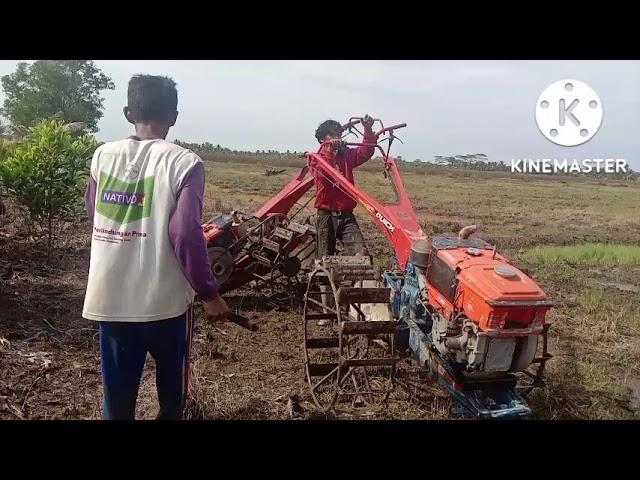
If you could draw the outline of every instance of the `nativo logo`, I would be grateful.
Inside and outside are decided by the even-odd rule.
[[[121,224],[137,221],[150,216],[154,183],[154,177],[152,176],[132,182],[123,181],[104,172],[101,172],[98,187],[98,199],[96,210],[100,214]]]
[[[137,192],[131,193],[118,191],[108,190],[103,190],[101,194],[101,200],[106,203],[116,204],[121,205],[133,205],[144,206],[145,192]]]

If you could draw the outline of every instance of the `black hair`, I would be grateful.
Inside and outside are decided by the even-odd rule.
[[[327,136],[335,133],[342,132],[342,125],[338,122],[334,120],[327,120],[320,124],[316,130],[315,135],[316,139],[320,142]]]
[[[173,114],[177,111],[177,94],[176,83],[170,78],[162,76],[142,75],[135,75],[130,80],[128,86],[128,106],[134,121],[142,122],[159,121],[167,120]]]

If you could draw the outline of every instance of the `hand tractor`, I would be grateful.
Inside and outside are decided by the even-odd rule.
[[[551,356],[546,349],[549,324],[544,320],[552,304],[537,283],[484,240],[472,236],[476,226],[465,227],[456,235],[427,236],[421,229],[393,157],[389,155],[396,131],[407,126],[402,124],[385,127],[378,118],[379,128],[374,146],[381,154],[384,174],[396,194],[395,203],[382,203],[350,182],[317,152],[305,152],[307,164],[288,184],[253,215],[232,214],[215,217],[204,225],[213,270],[222,285],[222,293],[240,288],[268,286],[273,293],[278,285],[287,292],[301,291],[305,371],[311,395],[319,410],[328,411],[347,401],[353,409],[375,403],[383,405],[394,388],[398,361],[408,354],[451,394],[456,408],[478,418],[524,418],[532,413],[524,397],[535,387],[543,386],[544,367]],[[374,266],[371,256],[333,256],[315,259],[315,230],[312,221],[296,222],[287,214],[313,185],[313,173],[322,175],[364,207],[395,249],[396,266],[385,272]],[[345,140],[348,135],[363,136],[358,127],[362,119],[353,117],[343,127],[345,146],[366,145]],[[381,144],[388,142],[386,152]]]

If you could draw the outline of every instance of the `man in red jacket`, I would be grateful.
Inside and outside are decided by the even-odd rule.
[[[349,255],[368,255],[365,241],[353,212],[357,204],[356,200],[339,188],[334,186],[329,176],[317,169],[313,169],[317,192],[315,206],[317,210],[317,238],[318,258],[335,254],[336,239],[341,241]],[[322,146],[318,153],[354,184],[353,169],[367,162],[374,155],[374,147],[362,146],[355,148],[347,148],[341,140],[342,134],[342,125],[335,120],[327,120],[317,127],[315,135],[319,143],[332,142]],[[364,128],[364,135],[362,143],[375,144],[376,138],[372,130],[374,120],[367,114],[362,121]]]
[[[325,256],[335,255],[336,240],[340,240],[349,255],[369,255],[362,233],[353,212],[358,202],[334,184],[328,174],[314,168],[313,173],[317,190],[315,206],[317,210],[316,227],[317,258],[321,260]],[[361,146],[354,149],[346,147],[342,141],[342,125],[334,120],[327,120],[317,127],[315,135],[319,143],[331,142],[320,147],[319,154],[340,172],[350,182],[354,184],[353,169],[367,162],[373,155],[375,150],[373,146]],[[376,144],[376,138],[372,130],[374,120],[366,114],[362,122],[364,128],[363,143]],[[330,320],[318,320],[318,325],[322,326],[330,324]],[[321,295],[323,305],[328,305],[328,295]],[[320,285],[321,291],[327,291],[327,285]],[[315,166],[313,161],[310,166]]]

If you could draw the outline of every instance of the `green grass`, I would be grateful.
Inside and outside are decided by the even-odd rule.
[[[577,300],[580,306],[588,313],[597,313],[603,304],[605,304],[605,300],[608,300],[606,292],[602,290],[592,290],[588,289],[583,291],[578,295]]]
[[[587,360],[576,362],[577,372],[582,381],[582,385],[587,391],[596,392],[601,392],[609,395],[613,397],[621,397],[624,393],[624,387],[617,381],[611,378],[604,365]]]
[[[607,244],[601,243],[586,243],[576,245],[558,246],[550,245],[536,246],[527,251],[522,257],[525,260],[534,263],[555,263],[564,262],[577,263],[585,265],[617,266],[632,265],[640,265],[640,246],[634,245]]]

